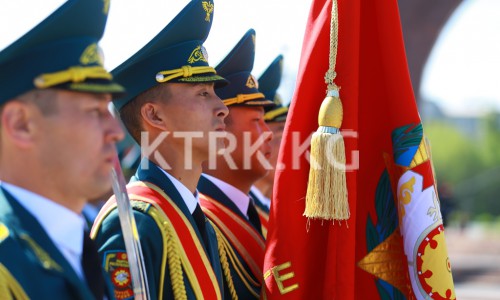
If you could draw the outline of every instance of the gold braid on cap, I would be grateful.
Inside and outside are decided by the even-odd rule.
[[[240,104],[251,100],[264,98],[265,97],[264,94],[260,93],[253,93],[251,94],[238,94],[236,97],[232,98],[224,99],[223,102],[226,106],[228,106],[236,104]]]
[[[288,107],[281,107],[274,110],[268,111],[270,112],[265,113],[264,118],[265,121],[269,121],[272,120],[278,116],[287,112],[288,111]]]
[[[88,67],[78,66],[74,66],[62,71],[52,73],[42,74],[38,76],[34,79],[34,83],[35,87],[42,89],[47,88],[58,85],[63,83],[70,82],[76,83],[83,82],[88,78],[95,79],[101,79],[112,80],[112,75],[108,72],[101,66],[94,66]]]
[[[179,77],[190,77],[197,74],[211,73],[216,74],[215,68],[208,66],[201,66],[193,67],[189,65],[185,65],[178,69],[161,71],[157,73],[156,77],[156,81],[160,83],[166,82]]]

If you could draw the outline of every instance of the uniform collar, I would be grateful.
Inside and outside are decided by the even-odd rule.
[[[219,188],[238,208],[244,216],[248,217],[247,213],[250,200],[249,195],[245,194],[240,190],[224,181],[210,175],[203,173],[202,176],[209,180]]]
[[[83,237],[85,225],[85,221],[84,217],[53,201],[23,188],[4,182],[0,182],[0,185],[16,199],[22,207],[28,211],[38,221],[52,241],[59,247],[64,248],[64,255],[75,269],[77,273],[81,273],[81,269],[80,264],[67,257],[65,253],[70,252],[72,257],[76,257],[81,258],[83,247]]]
[[[262,193],[256,186],[252,185],[250,191],[250,193],[254,195],[256,199],[253,199],[257,201],[258,201],[268,208],[270,208],[270,199],[264,196]]]
[[[171,175],[167,172],[159,167],[160,166],[154,165],[157,167],[168,177],[179,193],[184,201],[191,215],[194,211],[199,202],[198,198],[198,194],[196,191],[195,195],[183,184],[173,176]]]

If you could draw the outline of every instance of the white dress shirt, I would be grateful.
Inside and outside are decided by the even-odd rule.
[[[207,174],[202,173],[202,176],[209,180],[213,183],[220,189],[221,189],[224,194],[235,204],[242,213],[248,220],[248,213],[247,213],[250,201],[250,197],[235,187],[219,179]]]
[[[187,187],[174,177],[162,169],[157,166],[171,181],[177,190],[180,194],[189,210],[189,211],[192,215],[194,211],[195,210],[197,205],[199,202],[198,193],[193,194]]]
[[[85,281],[81,264],[83,248],[83,237],[85,225],[85,221],[84,217],[59,204],[39,195],[20,187],[4,182],[0,182],[0,185],[6,190],[30,213],[34,216],[59,250],[73,268],[78,276]]]
[[[270,199],[263,195],[261,191],[256,187],[253,185],[252,184],[250,191],[255,195],[257,199],[254,200],[258,201],[264,205],[269,209],[270,207]]]

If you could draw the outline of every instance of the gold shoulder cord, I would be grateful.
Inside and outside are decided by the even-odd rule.
[[[21,300],[28,300],[29,298],[21,286],[4,265],[0,263],[0,298],[4,300],[14,300],[12,299]]]
[[[183,276],[181,259],[179,253],[179,246],[176,242],[174,237],[175,233],[172,228],[171,224],[164,214],[161,214],[159,210],[156,206],[152,205],[148,210],[148,214],[154,219],[162,233],[163,241],[163,250],[162,266],[168,263],[171,280],[174,299],[181,300],[187,299],[187,295]],[[163,286],[165,275],[165,269],[162,268],[160,279],[160,290],[158,294],[159,299],[163,299]]]
[[[225,249],[224,243],[222,234],[216,225],[210,220],[209,220],[216,233],[216,235],[218,243],[218,249],[222,268],[229,290],[231,294],[231,299],[236,300],[238,299],[234,285],[234,283],[231,276],[230,271],[227,253]]]

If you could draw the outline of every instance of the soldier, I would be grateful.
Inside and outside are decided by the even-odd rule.
[[[223,295],[222,274],[215,231],[207,221],[199,205],[196,187],[202,171],[202,162],[208,159],[210,134],[214,132],[224,132],[224,119],[229,111],[214,91],[214,84],[227,83],[208,63],[206,49],[202,46],[209,33],[213,18],[213,2],[206,0],[193,0],[155,37],[139,51],[112,72],[118,82],[129,88],[127,96],[113,101],[129,133],[141,146],[144,157],[127,188],[132,204],[141,242],[151,299],[221,299]],[[99,246],[105,269],[110,275],[115,288],[115,294],[118,299],[130,298],[133,294],[124,243],[115,202],[112,197],[105,205],[95,221],[92,234]],[[216,148],[224,148],[224,140],[219,138]]]
[[[266,107],[265,112],[264,119],[273,133],[273,138],[270,144],[272,149],[269,161],[273,168],[267,175],[257,181],[251,189],[250,194],[255,201],[256,207],[262,222],[262,227],[267,228],[269,216],[270,201],[272,194],[275,172],[277,165],[277,159],[283,132],[288,111],[288,107],[283,106],[281,98],[277,91],[281,82],[283,66],[283,56],[279,54],[259,78],[259,90],[264,94],[266,99],[272,100],[276,105],[273,107]]]
[[[1,105],[0,156],[0,299],[100,299],[113,297],[112,286],[106,284],[95,246],[85,231],[85,221],[80,212],[88,200],[103,194],[111,188],[110,173],[116,154],[115,143],[123,137],[123,131],[107,109],[113,94],[124,92],[123,88],[112,81],[112,76],[103,67],[103,61],[97,45],[103,33],[109,9],[109,2],[98,0],[69,0],[29,32],[0,52],[0,101]]]
[[[272,152],[269,143],[272,134],[264,121],[264,108],[274,103],[265,99],[263,94],[259,92],[256,78],[250,73],[253,67],[255,51],[255,32],[251,29],[243,37],[226,57],[216,68],[217,72],[231,82],[225,87],[216,89],[217,94],[229,108],[229,115],[226,119],[226,127],[229,136],[235,137],[233,143],[229,143],[227,151],[224,156],[217,159],[215,166],[208,162],[198,185],[201,204],[207,215],[219,228],[230,264],[232,281],[237,295],[239,299],[252,299],[259,298],[262,284],[262,268],[264,252],[264,240],[260,220],[254,204],[249,195],[250,188],[254,182],[265,175],[270,167],[266,160]],[[227,277],[228,289],[233,285]]]

